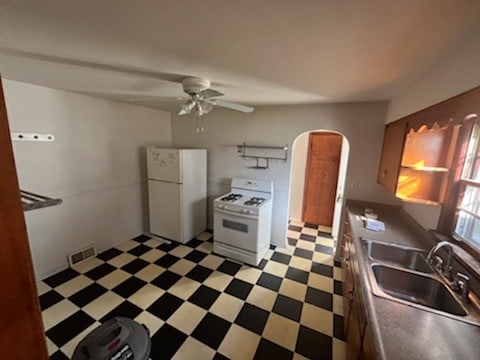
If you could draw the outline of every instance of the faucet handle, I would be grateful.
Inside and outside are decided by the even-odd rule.
[[[439,271],[443,272],[444,268],[444,264],[443,259],[439,256],[437,255],[433,257],[431,263],[432,261],[432,265],[434,265]]]
[[[455,278],[453,282],[452,287],[455,291],[461,291],[462,295],[462,298],[467,301],[468,301],[468,296],[469,288],[468,283],[470,279],[469,276],[459,272],[457,272]]]

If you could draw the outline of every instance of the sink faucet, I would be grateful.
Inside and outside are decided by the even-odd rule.
[[[443,274],[448,280],[452,280],[451,272],[452,268],[452,261],[453,249],[450,243],[446,241],[441,241],[436,244],[429,252],[426,259],[428,263],[432,264],[435,260],[437,264],[437,268],[441,269]],[[443,267],[443,262],[439,261],[436,255],[437,251],[444,247],[448,250],[448,257],[445,265]]]

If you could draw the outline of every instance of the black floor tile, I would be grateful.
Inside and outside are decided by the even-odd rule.
[[[283,295],[278,295],[273,308],[272,311],[278,314],[293,320],[299,323],[300,320],[303,303],[299,301]]]
[[[291,360],[293,357],[293,352],[282,347],[266,339],[262,338],[257,348],[254,358],[254,360],[263,360],[267,359],[284,360]]]
[[[338,267],[342,267],[341,261],[335,260],[334,261],[334,266]]]
[[[309,287],[308,286],[306,294],[305,301],[312,304],[323,308],[329,311],[332,311],[333,307],[333,294],[329,293]]]
[[[277,252],[274,252],[271,257],[270,260],[271,260],[288,265],[291,259],[291,256],[289,255]]]
[[[180,280],[182,276],[167,270],[168,271],[165,271],[156,278],[150,282],[154,285],[165,290],[167,290],[172,286],[179,280]]]
[[[143,235],[140,235],[132,239],[133,240],[138,242],[141,243],[145,242],[151,239],[152,238],[146,235],[142,234]]]
[[[103,323],[115,317],[126,317],[132,319],[133,319],[140,314],[143,310],[137,306],[131,303],[127,300],[124,301],[124,302],[119,305],[107,314],[100,319],[100,322]]]
[[[312,242],[315,242],[316,240],[316,236],[305,234],[301,234],[299,237],[300,239]]]
[[[202,285],[189,297],[188,301],[197,305],[207,310],[209,309],[219,296],[220,292],[211,288],[207,286]]]
[[[330,238],[330,239],[332,238],[331,233],[320,231],[318,231],[317,236],[326,238]]]
[[[346,340],[345,336],[344,327],[344,317],[336,314],[334,314],[334,327],[333,331],[334,337],[344,341]]]
[[[145,267],[149,265],[150,263],[144,260],[140,259],[135,259],[133,260],[127,264],[121,267],[121,269],[133,275],[144,268]]]
[[[297,239],[292,238],[288,237],[290,238],[287,238],[288,242],[288,244],[292,246],[296,246],[298,241]]]
[[[124,252],[120,250],[115,248],[112,248],[103,252],[96,256],[100,259],[106,261],[110,260],[119,255],[123,254]]]
[[[301,232],[302,228],[302,227],[299,226],[289,225],[288,228],[290,230],[298,232]]]
[[[158,246],[157,245],[157,249],[159,249],[163,251],[168,252],[172,250],[178,246],[180,244],[173,241],[169,244],[165,243],[163,243]]]
[[[70,360],[63,352],[59,351],[57,351],[48,358],[51,360]]]
[[[165,268],[168,268],[177,262],[177,261],[181,259],[177,257],[170,254],[166,254],[159,259],[154,262],[156,264]]]
[[[267,264],[269,262],[265,259],[262,259],[258,265],[257,267],[261,270],[263,270]]]
[[[45,332],[48,337],[56,346],[61,347],[79,334],[96,321],[87,314],[81,310],[80,310],[75,313],[59,323],[50,329]]]
[[[102,295],[109,290],[106,289],[97,283],[94,283],[81,290],[69,297],[69,300],[79,307],[82,307],[86,305]]]
[[[235,323],[239,325],[260,335],[262,334],[264,328],[269,315],[269,312],[266,311],[248,303],[244,303],[244,304],[236,319],[235,318]]]
[[[165,293],[157,300],[147,308],[147,311],[165,321],[183,304],[183,300],[169,293]]]
[[[316,224],[305,222],[304,225],[305,228],[317,229],[318,228],[318,224]]]
[[[168,324],[166,322],[153,336],[151,340],[152,344],[150,358],[156,360],[170,360],[188,337],[187,335]]]
[[[140,245],[128,251],[128,253],[129,253],[135,256],[140,256],[145,253],[151,250],[152,248],[148,246],[141,244]]]
[[[191,252],[186,256],[183,258],[193,262],[198,263],[202,260],[208,255],[202,251],[194,250]]]
[[[300,248],[296,248],[294,251],[294,255],[300,257],[310,260],[313,258],[313,251],[311,251],[304,249]]]
[[[53,288],[58,286],[74,278],[80,274],[76,271],[70,268],[68,268],[64,270],[43,280],[46,284]]]
[[[191,240],[184,245],[186,245],[190,247],[195,248],[202,244],[203,243],[205,242],[197,239],[193,239]]]
[[[276,249],[276,245],[270,244],[269,249],[271,250],[275,250]]]
[[[214,271],[210,269],[200,265],[197,265],[187,273],[186,277],[197,281],[201,283],[207,279],[209,275]]]
[[[257,282],[258,285],[265,287],[274,291],[278,291],[281,285],[282,279],[280,277],[266,273],[262,273]]]
[[[109,264],[105,263],[104,263],[85,273],[86,276],[95,281],[96,281],[117,269],[117,268]]]
[[[112,291],[121,296],[125,298],[128,298],[140,289],[145,285],[147,284],[146,282],[134,276],[132,276],[118,285],[112,289]]]
[[[334,280],[334,292],[337,296],[338,295],[342,296],[343,294],[342,286],[342,282],[337,280]]]
[[[213,358],[212,360],[230,360],[230,359],[217,352]]]
[[[43,311],[61,301],[65,298],[64,297],[54,290],[51,290],[46,293],[42,295],[39,297],[41,310]]]
[[[305,271],[299,269],[293,268],[288,268],[287,272],[285,276],[287,278],[301,283],[306,284],[308,283],[309,273]]]
[[[333,255],[333,248],[331,247],[319,244],[316,244],[315,247],[315,251],[325,253],[323,254]]]
[[[242,280],[237,279],[233,279],[224,291],[224,292],[234,296],[243,300],[245,300],[248,296],[250,292],[253,287],[253,285]]]
[[[211,313],[207,313],[202,320],[197,326],[191,335],[198,340],[214,349],[217,349],[223,340],[231,325],[231,323]]]
[[[332,338],[328,336],[316,331],[303,326],[300,326],[299,332],[297,337],[296,352],[310,359],[317,360],[332,359]]]
[[[227,260],[225,260],[217,269],[217,270],[230,275],[234,276],[238,271],[241,267],[241,265],[237,263]]]
[[[313,262],[312,263],[311,271],[315,273],[323,275],[327,277],[333,277],[333,267],[324,264]]]

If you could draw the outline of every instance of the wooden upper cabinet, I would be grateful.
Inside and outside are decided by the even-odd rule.
[[[421,126],[416,132],[414,129],[409,129],[406,137],[395,195],[402,200],[432,204],[438,204],[443,202],[447,184],[458,132],[460,125],[454,125],[451,123],[442,127],[436,123],[430,128],[426,125]]]
[[[383,185],[388,190],[395,195],[397,184],[399,171],[405,139],[407,123],[408,122],[400,120],[386,125],[385,129],[384,138],[380,163],[377,180],[378,183]]]
[[[480,101],[480,86],[401,119],[386,125],[377,181],[393,194],[402,200],[427,204],[443,204],[446,192],[452,181],[455,154],[458,153],[459,137],[466,120],[473,113],[478,113]]]

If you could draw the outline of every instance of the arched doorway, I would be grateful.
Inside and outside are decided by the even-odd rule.
[[[346,137],[339,132],[319,129],[302,133],[295,138],[292,148],[292,158],[290,179],[289,206],[289,220],[304,222],[305,208],[305,199],[308,199],[308,191],[312,191],[315,186],[306,186],[308,183],[308,173],[313,174],[312,168],[318,165],[318,161],[311,161],[312,157],[312,153],[309,154],[312,144],[312,134],[327,135],[332,135],[331,137],[323,136],[317,137],[322,141],[321,139],[341,137],[341,146],[332,152],[338,151],[339,166],[335,171],[337,175],[334,179],[330,178],[323,180],[328,182],[335,181],[334,187],[321,185],[321,189],[330,189],[324,198],[332,198],[334,202],[331,208],[331,226],[320,226],[319,229],[329,234],[336,240],[340,229],[340,224],[344,199],[344,192],[349,152],[349,143]],[[332,144],[327,142],[322,145],[316,150],[321,152],[321,146],[325,146],[326,151]],[[325,213],[325,208],[321,210]]]

